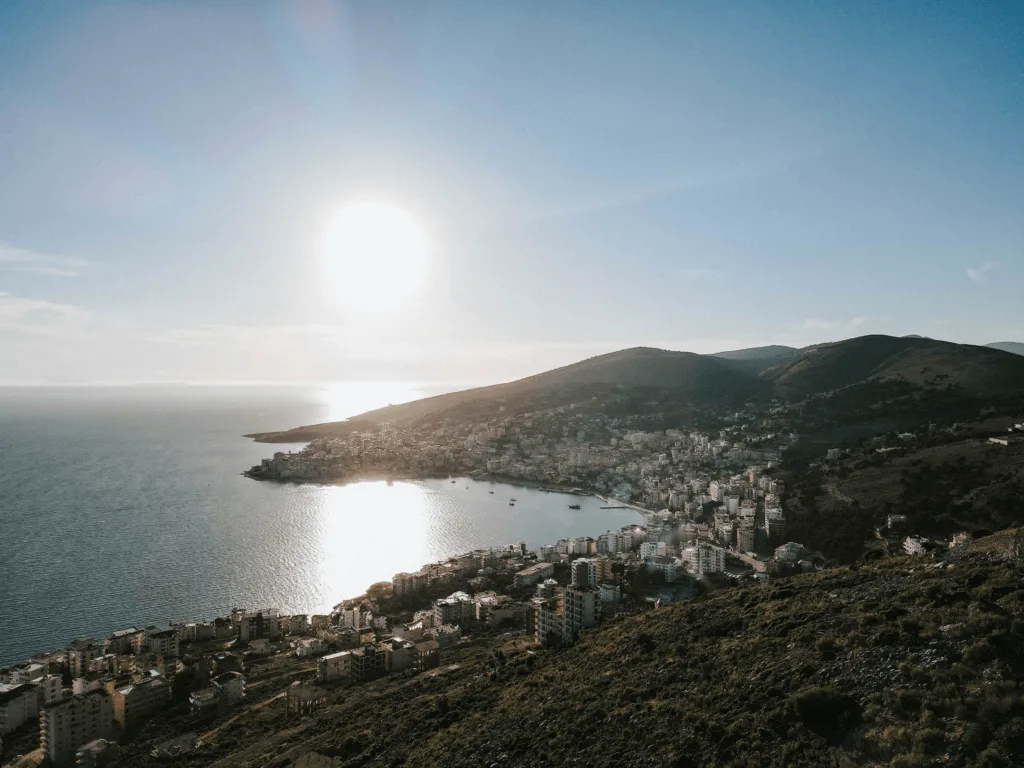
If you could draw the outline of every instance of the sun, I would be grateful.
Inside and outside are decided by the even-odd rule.
[[[402,208],[383,202],[361,202],[342,206],[329,217],[324,245],[324,268],[329,281],[328,288],[344,306],[365,310],[393,310],[409,300],[421,289],[429,258],[426,233],[417,218]]]

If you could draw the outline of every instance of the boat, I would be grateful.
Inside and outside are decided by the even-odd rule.
[[[510,502],[514,502],[513,503],[517,500],[514,498],[510,498]]]
[[[581,505],[577,504],[572,504],[568,505],[569,509],[575,510],[579,510],[581,509]]]
[[[456,482],[457,481],[453,479],[451,480],[450,481],[451,484],[455,484]]]
[[[509,504],[509,506],[515,506],[515,502],[514,501],[510,501]]]
[[[493,495],[494,493],[493,489],[492,491],[489,491],[489,494]]]

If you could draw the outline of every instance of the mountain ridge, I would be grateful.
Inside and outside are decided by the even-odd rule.
[[[428,416],[456,415],[459,408],[473,408],[478,415],[490,408],[497,412],[513,399],[527,400],[544,396],[548,405],[564,405],[621,390],[649,390],[670,401],[689,403],[697,407],[738,405],[750,399],[771,398],[792,402],[853,388],[864,389],[880,385],[895,387],[905,394],[911,391],[954,394],[964,400],[974,400],[1017,393],[1024,378],[1024,357],[992,347],[959,344],[919,337],[898,337],[874,334],[799,349],[778,346],[745,349],[707,355],[639,346],[601,355],[510,382],[454,392],[365,412],[347,421],[305,426],[280,432],[261,433],[249,436],[263,442],[295,442],[350,432],[358,424],[389,422],[406,425]]]

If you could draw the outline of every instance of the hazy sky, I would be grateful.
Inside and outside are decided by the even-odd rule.
[[[800,345],[865,333],[920,334],[973,343],[1024,338],[1024,4],[971,2],[786,3],[522,2],[47,2],[0,1],[0,379],[213,380],[407,379],[486,382],[529,373],[613,349],[641,344],[703,352],[770,343]],[[385,287],[325,279],[324,224],[338,207],[365,200],[398,205],[421,223],[431,249],[424,276],[408,301],[376,311],[346,299]]]

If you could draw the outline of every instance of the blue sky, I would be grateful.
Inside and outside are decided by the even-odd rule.
[[[1024,11],[1020,3],[786,3],[174,2],[5,2],[0,12],[0,380],[258,380],[395,379],[488,382],[525,374],[638,343],[701,352],[771,343],[801,345],[867,333],[915,333],[971,343],[1024,339]],[[348,311],[343,288],[325,286],[319,236],[332,209],[366,199],[387,201],[416,215],[432,243],[428,275],[409,306],[377,315]]]

